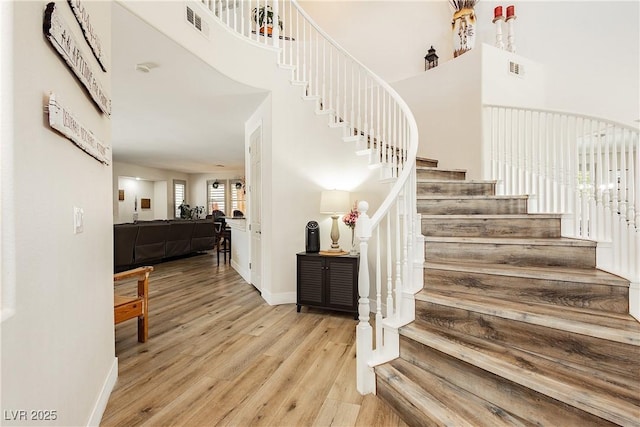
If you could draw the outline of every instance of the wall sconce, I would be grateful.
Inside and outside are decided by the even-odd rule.
[[[437,51],[435,50],[432,45],[430,49],[429,49],[427,54],[424,59],[425,59],[425,71],[429,69],[435,68],[438,64],[438,56],[435,52]]]
[[[212,185],[213,188],[216,189],[219,187],[219,183],[218,181],[214,181]]]
[[[329,252],[342,252],[338,242],[340,235],[337,220],[340,214],[347,212],[350,206],[349,192],[340,190],[326,190],[321,192],[321,198],[320,209],[321,213],[331,215],[332,221],[332,226],[330,235],[332,242]]]

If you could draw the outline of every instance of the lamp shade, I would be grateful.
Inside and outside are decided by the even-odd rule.
[[[320,213],[327,214],[339,214],[347,212],[350,207],[350,199],[348,191],[340,190],[326,190],[321,192]]]

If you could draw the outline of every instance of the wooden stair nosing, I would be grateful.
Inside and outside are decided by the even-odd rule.
[[[439,162],[438,160],[424,157],[418,156],[416,156],[416,160],[417,162],[434,163],[437,165]],[[432,167],[436,167],[438,166],[434,166]]]
[[[464,425],[477,426],[481,422],[497,427],[524,426],[528,425],[511,413],[490,403],[478,396],[449,383],[440,377],[422,369],[401,358],[375,368],[376,374],[383,381],[404,397],[406,402],[419,410],[418,419],[426,417],[435,418],[440,424],[460,426]],[[402,415],[404,411],[397,411]],[[426,383],[430,387],[425,387]]]
[[[424,265],[425,269],[431,269],[456,271],[527,278],[553,280],[571,282],[576,281],[587,284],[598,284],[628,288],[630,284],[628,280],[604,271],[596,269],[586,269],[567,267],[534,267],[536,266],[527,267],[499,264],[452,263],[436,262],[430,262],[426,261]]]
[[[451,296],[435,292],[428,293],[423,290],[415,295],[416,301],[422,301],[473,312],[565,331],[587,336],[640,347],[640,326],[637,322],[633,323],[631,315],[623,318],[629,322],[621,321],[622,317],[613,315],[605,316],[601,313],[588,313],[598,322],[586,322],[577,318],[569,319],[559,317],[555,314],[558,310],[552,310],[540,304],[528,303],[524,304],[511,301],[504,303],[494,298],[475,296],[475,300],[461,299],[458,293],[450,292]],[[565,309],[560,312],[568,317],[573,313],[587,313],[585,309],[575,308],[571,310]],[[611,325],[601,325],[607,322]]]
[[[418,330],[415,326],[409,325],[400,329],[401,335],[421,343],[457,359],[478,367],[506,379],[573,406],[589,413],[621,425],[629,425],[630,421],[637,420],[640,415],[640,407],[624,401],[612,400],[593,394],[592,390],[587,387],[581,389],[575,385],[571,386],[548,376],[531,371],[527,371],[523,375],[523,369],[501,359],[486,354],[473,348],[456,344],[438,334],[424,330]]]

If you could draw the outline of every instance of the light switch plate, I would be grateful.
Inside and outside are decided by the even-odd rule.
[[[83,219],[84,214],[84,210],[82,208],[74,207],[74,219],[73,217],[74,225],[74,234],[78,234],[83,232],[84,218]]]

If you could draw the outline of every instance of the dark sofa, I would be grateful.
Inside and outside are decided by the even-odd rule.
[[[114,268],[116,272],[122,271],[143,264],[149,264],[167,259],[186,255],[196,252],[215,249],[217,240],[215,222],[211,219],[203,220],[173,220],[141,221],[136,223],[120,224],[114,224]]]

